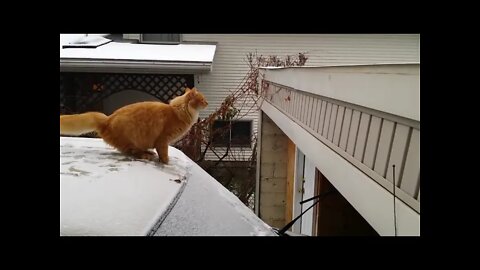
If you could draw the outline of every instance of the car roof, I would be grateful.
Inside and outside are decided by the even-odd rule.
[[[169,147],[170,162],[167,166],[154,161],[135,160],[120,153],[97,138],[60,137],[60,187],[61,235],[206,235],[275,235],[274,230],[260,219],[233,194],[225,188],[195,163],[176,148]]]
[[[190,169],[191,176],[189,177],[184,191],[175,206],[163,222],[154,235],[161,236],[180,236],[184,235],[203,236],[208,236],[212,235],[221,236],[271,236],[276,235],[272,228],[255,215],[253,211],[246,206],[233,194],[201,168],[201,167],[194,163]]]

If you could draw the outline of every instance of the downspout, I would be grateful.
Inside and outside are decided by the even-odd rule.
[[[257,127],[257,156],[256,173],[256,177],[255,198],[255,213],[259,218],[260,216],[260,211],[259,207],[260,201],[260,175],[261,169],[260,171],[261,163],[261,155],[262,143],[261,145],[262,139],[262,120],[263,112],[260,108],[259,113]]]

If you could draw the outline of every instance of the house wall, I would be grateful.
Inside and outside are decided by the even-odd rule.
[[[260,159],[259,180],[259,217],[271,226],[279,228],[285,225],[285,214],[287,173],[288,151],[288,138],[268,116],[262,113],[262,127]]]

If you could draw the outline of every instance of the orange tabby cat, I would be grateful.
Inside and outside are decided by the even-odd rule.
[[[168,156],[168,145],[178,140],[186,134],[193,124],[197,122],[199,110],[206,108],[208,103],[203,95],[195,88],[191,89],[187,88],[184,94],[173,99],[168,105],[161,102],[141,102],[128,105],[116,110],[112,115],[108,116],[102,113],[94,112],[89,112],[81,114],[69,115],[60,115],[60,134],[67,135],[80,135],[88,132],[95,131],[102,137],[105,142],[116,148],[122,153],[133,156],[137,158],[152,160],[156,155],[147,149],[155,148],[158,154],[160,162],[167,164],[169,159]]]

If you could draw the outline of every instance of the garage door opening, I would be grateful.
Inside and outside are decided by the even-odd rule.
[[[315,180],[315,195],[322,194],[326,194],[314,208],[313,217],[313,235],[320,236],[380,236],[371,226],[324,176],[316,169]]]

